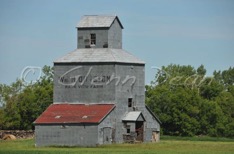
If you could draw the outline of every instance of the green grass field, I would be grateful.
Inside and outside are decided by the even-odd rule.
[[[29,139],[10,141],[6,141],[0,140],[0,153],[9,154],[13,153],[14,154],[39,154],[43,153],[48,154],[68,154],[72,153],[85,154],[114,154],[112,153],[119,154],[124,154],[122,153],[131,154],[139,154],[143,153],[148,154],[177,154],[181,153],[188,154],[234,154],[234,140],[230,140],[220,139],[216,140],[207,138],[211,141],[206,141],[194,138],[180,138],[162,137],[161,143],[155,143],[133,144],[116,144],[101,146],[93,148],[69,147],[52,147],[34,148],[34,139]]]

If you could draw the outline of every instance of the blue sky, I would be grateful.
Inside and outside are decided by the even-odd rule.
[[[154,78],[156,71],[150,66],[162,67],[170,64],[191,65],[197,67],[203,64],[207,70],[207,75],[212,75],[214,70],[224,70],[234,66],[234,0],[120,0],[116,1],[104,0],[92,1],[94,0],[87,0],[83,1],[79,0],[0,0],[0,83],[10,84],[20,77],[21,73],[25,67],[30,66],[42,67],[46,65],[52,66],[54,60],[75,49],[77,45],[77,37],[76,26],[83,15],[103,14],[118,15],[124,27],[123,34],[123,48],[146,62],[146,83],[150,83]]]

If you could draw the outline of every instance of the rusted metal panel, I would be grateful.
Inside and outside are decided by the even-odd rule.
[[[96,104],[92,105],[88,104],[52,104],[38,117],[34,123],[35,124],[54,124],[79,123],[100,123],[107,115],[109,113],[114,109],[115,105],[111,104]]]

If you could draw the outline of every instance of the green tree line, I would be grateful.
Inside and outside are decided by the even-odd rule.
[[[208,78],[206,75],[206,70],[203,65],[202,65],[196,69],[190,65],[186,66],[183,66],[171,64],[158,70],[154,80],[151,84],[146,86],[146,102],[147,104],[159,118],[162,122],[162,132],[167,135],[188,136],[202,135],[217,136],[234,137],[234,68],[230,67],[228,70],[220,71],[214,71],[213,76]]]

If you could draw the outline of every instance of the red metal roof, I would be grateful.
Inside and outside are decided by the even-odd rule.
[[[107,115],[109,113],[113,110],[115,106],[112,104],[96,104],[92,105],[78,104],[52,104],[33,122],[36,124],[46,124],[65,123],[100,123]]]

